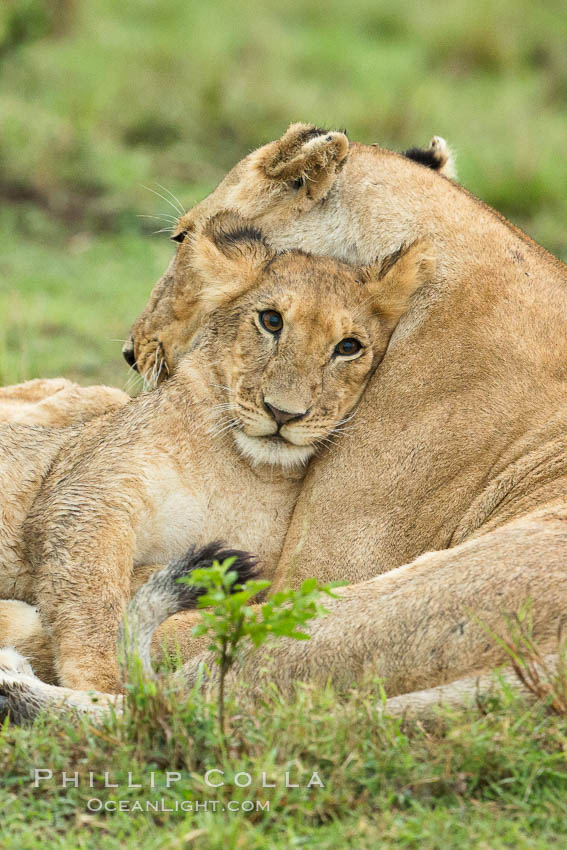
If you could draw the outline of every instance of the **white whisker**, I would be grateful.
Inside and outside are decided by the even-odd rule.
[[[232,419],[226,424],[222,427],[211,434],[211,438],[215,439],[223,433],[235,429],[239,425],[239,421],[236,419]]]
[[[164,195],[148,187],[143,184],[141,184],[143,188],[151,192],[155,195],[159,197],[167,203],[180,215],[184,215],[184,210],[179,208],[169,199]]]
[[[315,442],[323,443],[329,445],[337,445],[336,441],[335,441],[328,437],[321,437]]]
[[[337,420],[336,426],[342,425],[348,422],[353,419],[356,414],[356,411],[353,411],[351,414],[338,421]]]
[[[329,434],[345,436],[349,438],[353,436],[352,433],[349,432],[344,429],[340,428],[334,428],[329,430]]]
[[[215,417],[214,424],[216,426],[217,426],[224,423],[229,421],[232,417],[228,416],[226,412],[224,415],[219,416]]]
[[[127,378],[124,385],[124,391],[128,393],[132,390],[137,386],[143,386],[143,378],[133,367],[129,367]]]
[[[226,425],[236,420],[234,418],[227,415],[223,415],[215,419],[208,430],[207,433],[213,436]]]
[[[171,191],[161,184],[156,182],[157,186],[164,191],[175,201],[178,206],[181,215],[184,215],[185,210],[181,202]]]
[[[176,225],[178,220],[177,218],[168,214],[161,213],[157,214],[138,214],[137,217],[141,217],[150,219],[159,220],[170,221],[174,225]]]

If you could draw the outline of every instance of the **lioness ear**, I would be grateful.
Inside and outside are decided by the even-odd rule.
[[[428,167],[453,180],[457,180],[456,160],[454,152],[443,138],[438,136],[434,136],[426,148],[413,147],[405,151],[403,155],[408,158]]]
[[[233,211],[222,211],[210,218],[193,240],[192,266],[201,278],[202,284],[199,300],[204,307],[211,310],[223,303],[230,302],[253,286],[262,269],[275,253],[266,243],[262,234],[253,224]]]
[[[431,243],[427,240],[417,240],[408,247],[402,246],[399,250],[382,261],[371,266],[364,267],[363,272],[366,291],[375,298],[375,307],[389,325],[394,326],[406,311],[412,294],[425,283],[433,279],[436,268],[436,258]]]
[[[282,138],[268,145],[259,151],[257,166],[268,179],[287,183],[293,189],[315,202],[326,195],[333,183],[348,154],[349,143],[345,132],[327,131],[312,125],[297,123],[291,125]]]

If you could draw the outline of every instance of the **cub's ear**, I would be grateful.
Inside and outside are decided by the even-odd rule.
[[[404,156],[430,168],[451,179],[456,180],[457,176],[455,154],[444,139],[438,136],[434,136],[426,148],[413,147],[404,152]]]
[[[318,201],[327,194],[346,159],[350,147],[345,132],[327,131],[312,125],[296,123],[290,126],[282,138],[260,149],[257,166],[268,179],[286,183],[294,190],[313,201]]]
[[[437,262],[432,245],[428,240],[417,240],[408,247],[403,246],[397,251],[380,262],[370,266],[363,267],[363,281],[370,296],[374,295],[375,308],[390,326],[394,327],[407,309],[411,295],[424,284],[434,279]]]
[[[221,304],[232,301],[253,286],[263,268],[276,253],[266,244],[262,233],[251,222],[232,211],[223,211],[216,214],[207,221],[199,233],[193,237],[193,252],[191,263],[193,268],[201,278],[202,284],[199,300],[206,309],[213,310]]]

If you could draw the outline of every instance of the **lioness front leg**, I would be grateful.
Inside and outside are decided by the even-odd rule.
[[[116,648],[117,631],[130,595],[130,584],[135,546],[135,536],[127,514],[110,513],[110,517],[87,517],[81,513],[81,529],[73,523],[68,524],[64,540],[52,534],[43,548],[44,556],[37,565],[37,595],[41,617],[50,634],[58,683],[72,689],[117,692],[120,688]],[[89,528],[91,533],[85,534],[85,528]]]

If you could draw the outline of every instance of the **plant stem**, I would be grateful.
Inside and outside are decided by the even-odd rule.
[[[221,658],[219,684],[219,692],[218,696],[219,706],[219,724],[222,744],[225,744],[225,708],[224,703],[225,693],[224,689],[225,677],[227,669],[227,643],[226,638],[222,638],[222,643]]]

